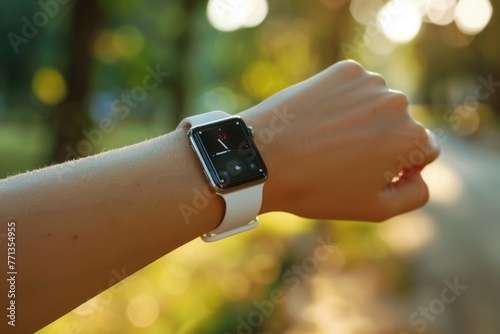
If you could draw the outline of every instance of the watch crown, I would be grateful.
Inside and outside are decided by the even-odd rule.
[[[247,126],[249,132],[253,139],[255,136],[254,130],[252,126]]]

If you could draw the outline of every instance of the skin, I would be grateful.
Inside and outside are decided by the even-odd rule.
[[[111,271],[123,268],[127,274],[131,274],[180,246],[215,228],[223,218],[225,205],[222,199],[209,190],[199,164],[191,150],[184,129],[178,129],[163,136],[120,149],[0,180],[0,219],[1,233],[6,233],[8,222],[16,222],[16,263],[19,267],[16,279],[16,333],[32,332],[45,326],[110,286]],[[428,199],[428,189],[420,174],[420,170],[435,159],[439,151],[432,136],[407,113],[408,102],[404,94],[389,89],[381,76],[365,71],[357,62],[339,62],[315,76],[277,94],[240,115],[256,132],[255,140],[268,167],[269,177],[265,185],[261,214],[272,211],[285,211],[311,218],[380,221],[422,206]],[[204,205],[186,218],[179,209],[183,205],[192,206],[196,193],[204,193]],[[408,160],[412,153],[422,149],[426,147],[425,158],[411,165],[401,163],[401,157]],[[1,243],[0,268],[7,268],[7,246]],[[3,320],[0,325],[1,332],[14,329]],[[0,296],[7,296],[6,286],[2,283]]]

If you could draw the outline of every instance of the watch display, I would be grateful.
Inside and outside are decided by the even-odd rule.
[[[220,189],[227,189],[252,182],[265,179],[267,176],[267,169],[253,141],[251,132],[242,119],[238,117],[231,117],[215,123],[192,127],[189,131],[188,134],[195,149],[200,156],[207,174],[213,184]]]

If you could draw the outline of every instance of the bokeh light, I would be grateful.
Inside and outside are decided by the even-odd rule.
[[[147,278],[141,275],[137,275],[132,277],[129,281],[126,282],[127,289],[124,289],[124,296],[130,300],[140,295],[147,294],[154,294],[154,286],[151,281]]]
[[[131,59],[137,56],[142,50],[144,46],[144,38],[140,30],[135,26],[126,24],[120,27],[115,30],[103,29],[98,32],[94,38],[92,48],[92,52],[95,58],[104,63],[113,63],[120,59]]]
[[[469,45],[474,39],[476,35],[470,35],[464,34],[454,23],[449,25],[440,27],[439,31],[439,35],[442,41],[447,45],[451,47],[458,48],[465,47]]]
[[[62,102],[66,96],[67,92],[66,83],[60,71],[53,67],[45,66],[38,69],[35,73],[32,80],[32,90],[36,97],[43,103],[50,106],[56,105]]]
[[[422,176],[428,185],[430,194],[430,201],[433,202],[444,205],[452,205],[457,203],[464,194],[464,184],[459,174],[450,166],[439,160],[427,166],[422,172]]]
[[[267,305],[275,289],[283,294],[283,303],[273,303],[272,315],[246,332],[297,333],[415,333],[407,317],[440,293],[442,280],[463,273],[449,270],[433,277],[433,268],[446,268],[449,257],[474,241],[462,242],[461,236],[476,236],[468,231],[490,231],[498,215],[494,208],[496,179],[489,177],[488,165],[496,166],[499,138],[498,133],[498,55],[491,4],[488,0],[331,0],[308,1],[210,0],[203,2],[100,2],[102,21],[95,25],[86,43],[70,43],[66,32],[88,29],[87,25],[70,27],[84,11],[70,14],[64,21],[56,20],[17,54],[7,55],[0,81],[1,155],[4,175],[39,167],[51,159],[53,150],[66,146],[53,140],[55,134],[78,124],[51,121],[55,104],[72,102],[70,91],[85,95],[78,107],[67,111],[85,110],[99,127],[100,119],[111,118],[116,129],[105,135],[96,152],[136,142],[173,130],[182,116],[218,109],[234,113],[250,108],[278,91],[303,80],[344,58],[353,58],[369,70],[383,74],[390,87],[407,93],[414,118],[428,127],[444,130],[442,156],[421,172],[430,190],[430,205],[379,224],[308,219],[282,212],[262,214],[260,228],[208,246],[198,238],[133,274],[123,282],[110,288],[40,332],[69,332],[92,333],[236,333],[241,320],[255,320],[256,304]],[[156,88],[122,121],[113,105],[116,100],[124,108],[129,88],[143,85],[147,66],[168,72],[170,76]],[[443,333],[448,323],[456,323],[456,312],[448,315],[448,310],[477,309],[476,304],[460,300],[429,325],[428,333]],[[87,88],[67,79],[75,68],[83,69],[82,59],[91,64]],[[480,333],[483,325],[471,314],[467,332]],[[480,248],[496,250],[493,232],[491,241],[478,237]],[[310,259],[327,251],[329,256],[312,267]],[[68,56],[89,49],[92,59]],[[75,133],[96,133],[89,124]],[[5,1],[7,7],[20,10],[23,5]],[[480,304],[488,299],[466,292]],[[22,28],[13,21],[6,33]],[[472,105],[465,105],[468,96],[479,100]],[[471,258],[480,258],[488,265],[487,258],[471,252]],[[469,266],[462,256],[455,256],[462,261],[461,271]],[[460,281],[475,286],[480,286],[460,275]],[[481,174],[470,187],[469,176]],[[306,264],[312,270],[295,275]],[[435,296],[428,293],[431,286],[438,287]],[[25,80],[20,64],[30,72]],[[480,161],[485,151],[493,159]],[[489,228],[477,228],[490,219]],[[456,238],[456,247],[445,244]],[[432,256],[434,249],[444,256]],[[28,47],[38,50],[31,56]],[[171,221],[173,227],[183,223]],[[286,105],[278,112],[294,106]],[[157,134],[150,129],[161,128]]]
[[[92,47],[92,52],[94,57],[100,61],[104,63],[114,63],[119,57],[118,51],[113,46],[113,41],[114,33],[109,29],[103,29],[97,33],[94,39]]]
[[[261,99],[266,98],[280,90],[285,86],[282,76],[276,67],[271,63],[264,61],[259,61],[250,65],[245,71],[242,78],[243,85],[248,92],[254,96]]]
[[[378,22],[387,38],[396,43],[403,44],[409,42],[414,39],[419,32],[422,24],[422,18],[419,10],[412,2],[404,0],[391,0],[380,10],[377,16]]]
[[[467,34],[478,34],[484,29],[489,22],[491,18],[493,10],[492,6],[489,0],[460,0],[456,6],[455,19],[457,25],[461,31]]]
[[[474,134],[479,128],[481,120],[478,112],[476,108],[472,108],[468,106],[462,106],[462,105],[455,108],[452,112],[449,117],[453,119],[459,120],[452,128],[455,133],[461,136],[468,136]]]
[[[159,314],[159,307],[158,303],[155,298],[148,295],[141,295],[136,297],[129,301],[126,312],[129,320],[134,326],[142,328],[149,326],[155,322]]]
[[[224,110],[228,112],[234,112],[238,111],[240,103],[239,104],[240,97],[236,95],[233,91],[226,87],[219,86],[209,90],[201,94],[196,100],[197,110],[207,111],[212,110]]]
[[[396,46],[393,42],[388,39],[384,34],[379,33],[372,36],[369,34],[367,29],[364,38],[364,42],[370,51],[376,54],[383,55],[389,55],[395,50]]]
[[[113,46],[119,55],[126,59],[130,59],[134,57],[142,50],[144,43],[144,39],[141,33],[138,28],[132,25],[124,25],[117,29],[113,35],[112,40]]]
[[[207,7],[207,17],[212,26],[218,30],[223,31],[232,31],[247,27],[255,27],[262,23],[268,14],[268,5],[267,0],[209,0]]]
[[[376,22],[377,17],[377,13],[385,4],[380,0],[352,0],[350,4],[350,10],[351,14],[356,21],[362,24],[368,24]]]
[[[184,265],[175,263],[170,263],[164,267],[159,277],[160,281],[160,285],[164,291],[171,295],[182,295],[189,287],[191,283],[190,278],[192,274],[187,268],[189,267]]]
[[[328,8],[333,9],[343,6],[348,0],[320,0],[321,4]]]
[[[433,219],[428,215],[420,212],[416,212],[406,216],[402,219],[392,219],[382,224],[377,226],[379,237],[394,251],[402,255],[408,255],[420,249],[433,240],[436,236],[437,231]]]
[[[279,273],[279,259],[274,254],[270,254],[262,252],[257,254],[251,258],[245,266],[252,280],[260,284],[268,284],[272,282],[276,277]]]
[[[237,271],[229,271],[222,275],[219,282],[221,291],[224,296],[230,300],[240,300],[247,296],[250,289],[250,282],[246,275],[241,272]]]
[[[447,25],[453,22],[455,18],[455,12],[456,0],[427,0],[425,3],[425,10],[427,17],[431,23],[438,25]]]

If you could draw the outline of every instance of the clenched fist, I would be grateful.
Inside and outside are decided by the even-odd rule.
[[[365,71],[357,62],[343,61],[304,81],[282,91],[240,115],[250,124],[255,124],[257,131],[256,141],[269,168],[269,179],[265,186],[262,212],[275,211],[285,211],[309,218],[379,221],[422,206],[428,199],[428,189],[419,172],[437,157],[439,150],[433,135],[409,115],[407,97],[402,93],[389,89],[382,76]]]

